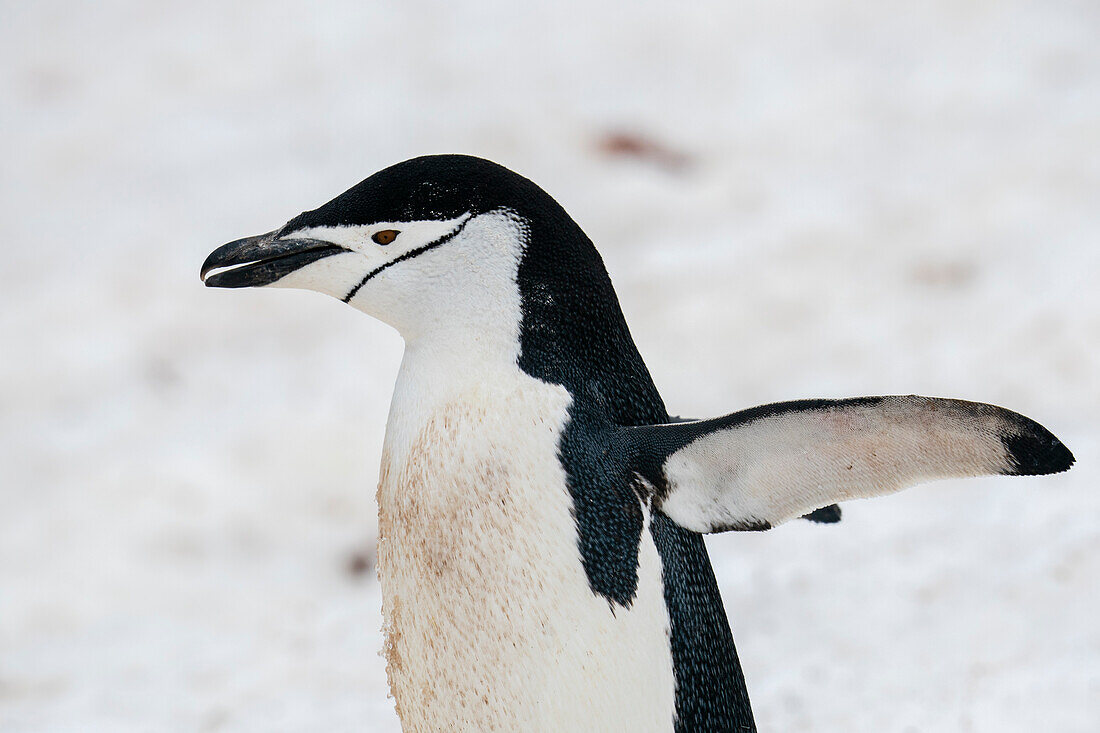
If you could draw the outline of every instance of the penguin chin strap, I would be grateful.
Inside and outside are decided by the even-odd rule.
[[[471,217],[468,213],[455,228],[434,240],[413,249],[395,258],[376,267],[363,276],[341,299],[345,303],[349,303],[359,292],[367,282],[380,273],[395,265],[418,256],[447,243],[460,234],[469,222]]]
[[[616,439],[627,454],[631,470],[653,489],[652,504],[685,529],[703,533],[737,530],[765,530],[799,516],[819,522],[840,521],[839,501],[890,494],[919,483],[939,479],[987,475],[1038,475],[1066,471],[1075,461],[1069,450],[1041,425],[1017,413],[988,404],[917,396],[891,396],[828,400],[804,400],[762,406],[710,420],[618,428]]]

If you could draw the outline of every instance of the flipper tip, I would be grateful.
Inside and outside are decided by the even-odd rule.
[[[1065,472],[1074,464],[1075,459],[1072,453],[1062,442],[1043,426],[1025,418],[1026,422],[1020,425],[1019,432],[1002,435],[1001,439],[1006,451],[1009,462],[1008,468],[1003,472],[1007,475],[1044,475]]]

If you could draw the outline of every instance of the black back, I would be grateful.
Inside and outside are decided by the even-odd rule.
[[[637,591],[638,549],[644,525],[641,506],[625,461],[613,451],[614,426],[635,426],[669,422],[668,412],[632,339],[604,264],[590,240],[559,204],[532,182],[492,162],[467,156],[450,155],[415,158],[379,172],[332,201],[287,223],[285,231],[312,226],[453,218],[507,207],[528,224],[528,243],[518,274],[523,314],[519,366],[533,377],[565,387],[573,397],[570,418],[558,449],[573,500],[582,560],[592,591],[606,598],[611,607],[630,607]],[[746,688],[723,606],[702,536],[681,528],[657,511],[649,529],[663,561],[664,592],[671,623],[671,646],[676,679],[677,731],[755,731]]]

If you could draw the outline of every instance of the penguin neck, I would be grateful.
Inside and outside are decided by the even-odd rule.
[[[524,316],[520,326],[519,368],[539,379],[566,387],[579,407],[596,409],[616,424],[627,425],[661,422],[667,419],[666,409],[633,340],[602,259],[586,234],[562,211],[564,221],[548,227],[535,220],[528,232],[528,247],[517,274]]]
[[[504,377],[517,374],[519,343],[515,334],[498,330],[467,327],[447,327],[423,333],[407,340],[398,378],[398,390],[415,390],[417,401],[426,407],[454,400],[473,391],[480,391],[499,382]]]
[[[444,289],[429,303],[421,296],[409,301],[408,290],[394,280],[393,293],[379,292],[379,296],[407,300],[393,311],[404,314],[402,319],[388,319],[405,337],[406,347],[394,399],[423,417],[425,409],[473,392],[483,395],[511,382],[505,376],[521,374],[564,388],[572,395],[574,406],[602,413],[609,421],[624,425],[664,422],[668,415],[630,334],[613,287],[600,256],[580,227],[548,197],[540,207],[528,208],[521,216],[504,210],[476,216],[450,246],[466,255],[470,266],[441,273],[438,282]]]

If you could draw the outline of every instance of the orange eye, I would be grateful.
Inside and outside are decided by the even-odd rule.
[[[396,230],[382,230],[372,234],[372,240],[376,243],[382,245],[387,245],[394,241],[397,236],[400,232]]]

